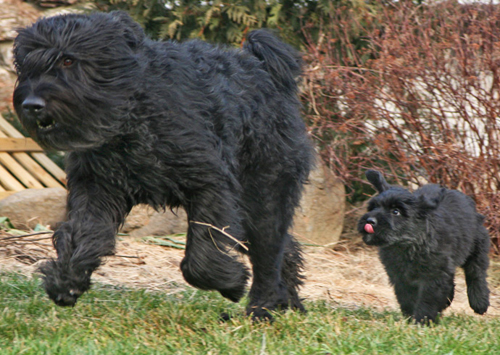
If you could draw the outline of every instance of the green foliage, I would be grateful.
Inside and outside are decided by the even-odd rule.
[[[496,354],[500,346],[500,339],[497,335],[500,319],[472,317],[461,315],[446,315],[439,326],[425,327],[410,325],[396,312],[377,312],[367,308],[348,309],[323,301],[307,302],[308,314],[289,312],[277,315],[274,323],[252,323],[250,319],[242,315],[243,306],[230,303],[214,292],[197,291],[190,288],[180,293],[178,288],[164,293],[97,285],[82,297],[74,308],[60,308],[52,304],[43,293],[39,281],[15,274],[0,274],[0,347],[2,355],[19,354],[107,354],[335,354]],[[219,322],[219,314],[227,311],[234,316],[229,322]]]
[[[344,0],[219,0],[206,1],[188,0],[95,0],[97,8],[104,11],[109,11],[119,9],[129,12],[135,20],[142,24],[148,34],[154,39],[171,39],[180,40],[190,38],[199,38],[212,42],[241,45],[247,32],[253,29],[265,27],[279,30],[280,34],[287,42],[299,47],[304,44],[304,30],[314,37],[320,36],[332,20],[336,20],[340,13],[355,13],[362,17],[374,7],[370,1]],[[357,28],[348,28],[346,34],[350,36],[358,36],[362,35],[361,27]]]

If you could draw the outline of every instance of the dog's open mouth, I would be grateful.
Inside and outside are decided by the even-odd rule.
[[[55,127],[56,123],[53,118],[48,117],[44,117],[46,118],[38,119],[36,121],[38,129],[43,130],[47,130],[51,129]]]

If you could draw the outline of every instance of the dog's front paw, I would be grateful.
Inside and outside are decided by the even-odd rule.
[[[61,263],[56,260],[51,260],[40,267],[39,271],[43,274],[43,285],[48,295],[54,302],[57,306],[74,306],[81,295],[90,288],[90,273],[84,271],[76,273],[68,264]]]
[[[77,300],[81,295],[83,292],[76,290],[71,289],[68,291],[64,291],[54,292],[50,291],[46,288],[48,294],[51,299],[53,300],[56,305],[64,307],[68,307],[68,306],[72,307],[76,304]]]

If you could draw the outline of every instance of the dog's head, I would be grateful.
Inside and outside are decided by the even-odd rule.
[[[373,170],[367,170],[366,175],[368,180],[375,188],[379,194],[370,200],[368,206],[368,212],[362,216],[358,223],[358,230],[363,237],[364,242],[369,245],[384,246],[396,244],[399,242],[412,242],[412,239],[418,237],[425,228],[425,223],[421,223],[428,213],[436,207],[437,203],[434,199],[429,199],[423,194],[416,195],[401,187],[388,184],[380,172]]]
[[[32,25],[20,30],[14,44],[14,62],[18,76],[18,80],[13,97],[14,107],[22,123],[33,138],[46,148],[61,150],[79,150],[99,146],[121,132],[124,119],[130,111],[131,100],[136,92],[140,74],[141,61],[138,54],[145,39],[144,30],[126,14],[122,12],[114,12],[109,14],[99,13],[88,15],[69,14],[40,19]]]

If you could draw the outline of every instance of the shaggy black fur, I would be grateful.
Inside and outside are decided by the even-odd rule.
[[[419,323],[436,322],[438,314],[450,305],[454,296],[454,280],[455,270],[459,266],[464,269],[470,306],[478,314],[486,313],[489,303],[489,292],[486,280],[486,273],[489,263],[488,254],[491,240],[483,224],[483,216],[477,213],[474,201],[459,191],[447,189],[434,184],[425,185],[412,193],[401,187],[389,185],[380,172],[369,170],[365,173],[369,181],[380,193],[370,200],[367,213],[359,220],[358,229],[367,244],[378,246],[381,260],[395,289],[396,296],[403,314]]]
[[[295,51],[265,30],[250,32],[243,50],[218,47],[198,40],[182,43],[153,41],[147,38],[139,25],[122,11],[108,14],[65,15],[42,19],[19,32],[14,47],[15,63],[19,78],[14,94],[15,109],[28,132],[44,147],[67,151],[68,197],[68,220],[55,232],[53,241],[59,257],[41,268],[47,293],[59,306],[74,305],[78,297],[90,287],[90,275],[101,264],[101,258],[114,252],[115,234],[133,205],[144,203],[157,209],[183,207],[189,218],[186,252],[181,268],[187,283],[204,290],[217,290],[225,297],[236,302],[243,296],[250,273],[231,251],[248,253],[253,269],[253,280],[247,312],[258,318],[270,317],[269,310],[291,307],[304,310],[297,293],[302,281],[302,259],[299,245],[288,233],[296,207],[313,161],[313,153],[300,113],[296,81],[301,72],[301,58]],[[217,230],[195,222],[209,224],[224,230],[249,247],[248,251]]]

